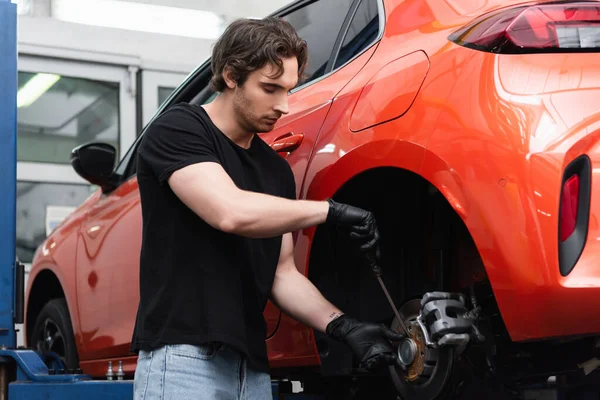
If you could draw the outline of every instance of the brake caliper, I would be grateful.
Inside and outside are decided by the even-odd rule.
[[[465,305],[465,297],[459,293],[437,292],[429,292],[424,295],[421,300],[421,310],[417,320],[423,332],[426,345],[433,348],[444,346],[456,346],[457,350],[456,354],[462,353],[470,341],[483,342],[485,338],[480,332],[474,323],[475,321],[468,317],[468,310]]]

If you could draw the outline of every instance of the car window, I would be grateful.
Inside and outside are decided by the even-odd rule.
[[[360,53],[372,43],[374,42],[378,35],[380,27],[379,22],[378,0],[362,0],[357,9],[350,24],[334,65],[334,69],[338,68]]]
[[[325,74],[326,68],[332,54],[333,48],[343,23],[354,0],[339,0],[333,1],[321,0],[310,4],[300,9],[298,9],[284,16],[283,19],[289,21],[296,30],[301,38],[305,39],[308,46],[309,62],[305,72],[305,79],[298,84],[302,85],[319,78]]]

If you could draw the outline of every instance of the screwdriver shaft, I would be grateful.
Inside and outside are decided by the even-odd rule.
[[[376,276],[379,283],[389,303],[392,308],[397,319],[402,329],[407,336],[409,336],[409,333],[407,328],[404,322],[404,319],[395,305],[380,275],[378,273]]]

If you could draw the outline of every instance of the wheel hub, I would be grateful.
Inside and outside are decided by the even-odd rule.
[[[406,374],[405,379],[412,382],[418,379],[422,374],[424,370],[426,346],[425,343],[424,336],[418,324],[411,322],[408,326],[409,334],[409,338],[400,345],[398,349],[398,353],[400,362],[406,369]]]
[[[406,367],[413,363],[416,355],[417,349],[416,345],[412,339],[405,339],[402,343],[398,348],[398,358],[401,364]]]
[[[37,336],[38,337],[36,349],[43,354],[52,352],[58,355],[62,362],[66,363],[66,358],[64,341],[62,333],[60,329],[54,321],[50,319],[46,319],[42,329]]]

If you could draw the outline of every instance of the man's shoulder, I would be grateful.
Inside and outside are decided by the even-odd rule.
[[[203,111],[203,107],[188,103],[179,103],[172,106],[166,110],[151,123],[151,126],[159,122],[158,126],[166,121],[170,123],[186,123],[195,122],[200,123],[206,119],[206,115]]]
[[[148,126],[144,133],[145,138],[142,140],[142,144],[150,137],[165,136],[175,131],[180,132],[188,132],[196,134],[205,135],[212,133],[206,120],[206,116],[202,114],[201,107],[187,103],[179,103],[174,105],[155,118]]]

